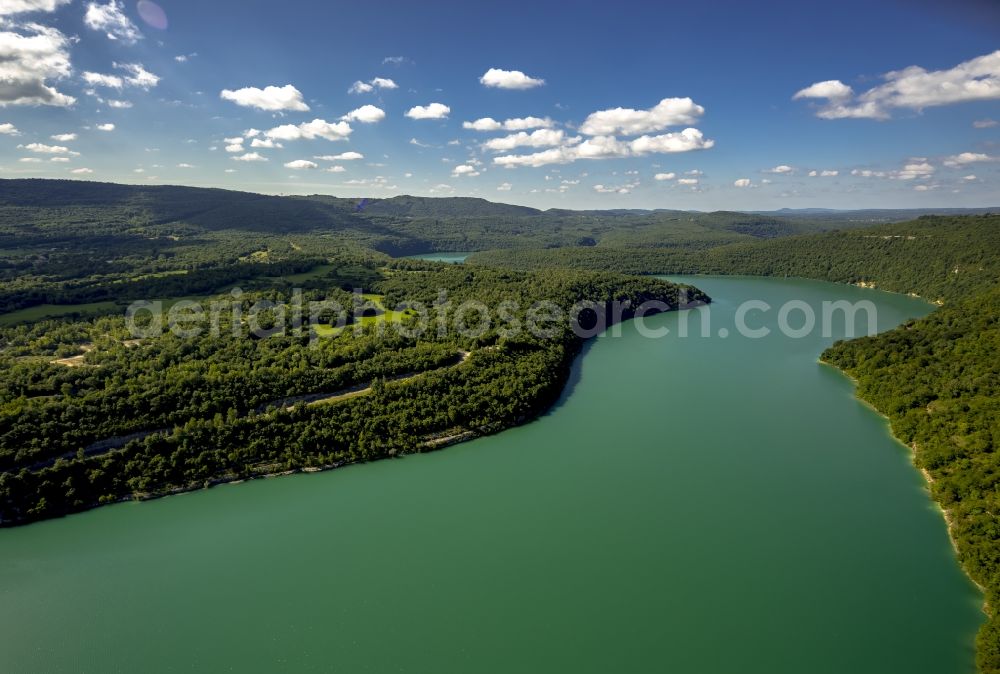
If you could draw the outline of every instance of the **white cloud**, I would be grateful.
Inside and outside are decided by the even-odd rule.
[[[597,184],[593,186],[593,190],[600,193],[608,193],[629,194],[634,188],[638,186],[636,183],[618,186],[606,186],[602,184]]]
[[[263,89],[252,87],[247,87],[236,90],[224,90],[220,93],[220,97],[244,107],[251,107],[266,111],[309,111],[309,107],[304,101],[301,92],[290,83],[281,87],[273,86],[268,86]]]
[[[995,161],[997,158],[982,153],[965,152],[946,158],[943,163],[946,166],[954,168],[973,163]]]
[[[581,132],[588,135],[612,135],[618,133],[625,135],[635,135],[664,129],[668,127],[695,123],[704,112],[704,108],[696,104],[689,98],[665,98],[652,108],[645,110],[639,110],[624,108],[617,108],[595,112],[588,116],[580,128]]]
[[[1000,50],[963,62],[948,70],[928,71],[918,65],[887,73],[883,77],[885,83],[870,89],[856,96],[851,88],[838,80],[819,82],[797,92],[792,99],[814,98],[827,100],[817,111],[817,116],[826,119],[855,118],[888,119],[893,109],[921,110],[928,107],[967,102],[1000,99]]]
[[[530,116],[522,118],[513,118],[505,120],[503,124],[504,129],[510,131],[515,131],[539,128],[551,128],[554,124],[553,120],[549,118],[542,118]]]
[[[545,80],[531,77],[520,71],[514,70],[510,71],[494,68],[490,68],[479,80],[484,86],[496,88],[511,89],[528,89],[544,85]]]
[[[63,163],[67,163],[71,161],[72,160],[68,157],[64,157],[58,156],[57,157],[53,157],[49,160],[50,162]]]
[[[52,12],[59,7],[73,1],[71,0],[3,0],[0,4],[0,16],[7,16],[21,13],[40,12]]]
[[[505,182],[496,187],[497,191],[505,191],[503,192],[511,191],[512,187],[512,184],[508,182]]]
[[[631,141],[623,141],[611,136],[596,136],[574,145],[566,145],[527,155],[506,155],[494,158],[494,163],[501,166],[510,167],[524,166],[535,167],[559,163],[568,163],[581,159],[620,158],[645,155],[652,153],[668,153],[685,152],[700,149],[709,149],[714,145],[714,141],[705,139],[699,129],[689,128],[683,131],[655,136],[644,135]]]
[[[435,102],[425,106],[414,106],[404,114],[409,118],[418,120],[425,119],[443,119],[447,118],[451,111],[449,106]]]
[[[180,168],[185,169],[195,168],[194,166],[188,163],[179,163],[176,168]]]
[[[107,103],[110,108],[117,109],[125,109],[132,108],[133,104],[129,101],[110,99],[112,100],[107,100]]]
[[[283,140],[290,141],[302,139],[311,140],[317,138],[322,138],[332,141],[346,140],[352,134],[352,129],[348,123],[343,121],[333,122],[328,122],[321,119],[314,119],[313,121],[296,125],[289,124],[276,127],[264,132],[267,137],[276,140]]]
[[[384,58],[382,62],[383,64],[400,65],[411,60],[404,56],[390,56]]]
[[[269,160],[256,152],[250,152],[239,156],[232,157],[233,161],[248,162],[265,162]]]
[[[921,184],[917,185],[912,188],[916,191],[930,191],[938,188],[938,185],[931,185]]]
[[[189,60],[198,56],[198,55],[195,51],[194,53],[177,55],[174,58],[175,61],[181,63],[185,63],[189,61]]]
[[[665,181],[672,180],[676,177],[676,173],[672,172],[668,172],[664,173],[659,173],[655,174],[654,179],[658,181]]]
[[[481,118],[471,122],[463,122],[463,129],[479,131],[495,131],[499,130],[516,131],[540,128],[550,128],[554,126],[553,120],[549,118],[530,117],[506,119],[503,123],[489,117]]]
[[[690,186],[699,184],[699,179],[695,178],[679,178],[676,182],[680,185],[685,185]]]
[[[258,148],[269,149],[282,148],[283,146],[270,138],[265,139],[253,138],[251,142],[251,148]],[[242,142],[241,138],[240,142]]]
[[[79,153],[71,151],[68,147],[62,146],[47,145],[40,143],[31,143],[26,145],[19,145],[18,148],[27,150],[34,153],[47,154],[66,154],[75,156],[79,156]]]
[[[377,89],[397,89],[398,85],[391,79],[387,78],[376,77],[368,82],[355,81],[349,89],[347,93],[356,94],[369,93]]]
[[[764,173],[779,174],[789,174],[793,173],[794,169],[790,166],[786,165],[779,165],[769,169],[763,171]]]
[[[77,139],[77,133],[65,133],[63,134],[57,134],[50,136],[51,139],[60,142],[69,142],[73,141]]]
[[[243,136],[247,138],[253,138],[258,136],[263,132],[259,130],[254,128],[249,128],[243,132]]]
[[[835,170],[824,170],[820,171],[814,170],[810,170],[807,175],[810,177],[835,177],[839,175],[839,171]]]
[[[78,168],[70,170],[70,173],[77,174],[92,174],[93,170],[89,168]]]
[[[116,125],[112,123],[105,123],[95,126],[98,130],[107,132],[114,131],[116,127]]]
[[[912,180],[931,176],[935,170],[933,166],[925,161],[915,160],[910,163],[904,165],[903,169],[889,174],[890,178],[902,180]]]
[[[741,178],[734,181],[734,186],[738,188],[744,188],[751,187],[751,180],[748,178]]]
[[[285,168],[300,170],[307,169],[317,169],[319,165],[314,162],[300,159],[288,162],[284,164]]]
[[[233,143],[225,146],[225,151],[228,153],[241,153],[245,151],[245,149],[242,143],[242,139],[240,139],[241,142],[237,143]]]
[[[973,123],[973,127],[977,129],[983,129],[996,127],[1000,122],[989,118],[979,120],[975,120]]]
[[[24,163],[41,163],[42,161],[41,159],[34,157],[24,157],[19,159],[19,162]]]
[[[53,28],[33,23],[21,26],[0,21],[0,107],[11,105],[43,105],[67,107],[75,103],[74,97],[61,93],[49,84],[49,80],[58,80],[68,77],[72,71],[69,52],[71,41],[61,32]]]
[[[125,86],[123,78],[116,75],[104,74],[86,71],[82,73],[83,80],[88,84],[92,86],[98,86],[110,88],[121,89]]]
[[[484,118],[481,118],[471,122],[467,121],[462,123],[464,129],[480,131],[494,131],[502,129],[503,125],[495,119],[488,117]]]
[[[20,133],[15,126],[11,123],[2,123],[0,126],[0,135],[9,135],[13,136],[20,135]]]
[[[867,169],[854,169],[851,171],[851,175],[861,177],[868,178],[872,177],[879,178],[887,177],[887,173],[882,171],[878,171]]]
[[[967,181],[975,181],[977,180],[977,176],[973,174],[963,176],[962,180]]]
[[[94,30],[104,32],[109,40],[119,40],[126,44],[134,44],[143,37],[141,33],[133,22],[125,15],[123,3],[119,0],[112,0],[108,3],[103,5],[93,2],[88,2],[84,20],[85,25]]]
[[[548,147],[566,144],[573,144],[580,141],[579,137],[567,140],[563,130],[539,129],[529,133],[523,131],[507,136],[491,139],[482,144],[484,148],[495,152],[508,151],[518,146],[537,147]]]
[[[325,172],[336,173],[341,173],[347,171],[343,166],[335,165],[327,168],[323,169]]]
[[[147,90],[158,85],[160,78],[149,72],[140,64],[135,63],[127,64],[113,63],[113,66],[118,69],[125,70],[128,74],[125,78],[125,83],[131,86],[138,87]]]
[[[407,142],[412,145],[422,148],[430,148],[435,146],[425,143],[414,137]],[[450,161],[449,159],[444,161]]]
[[[364,155],[360,153],[352,151],[348,151],[343,153],[332,155],[315,156],[314,159],[325,161],[347,161],[364,159]]]
[[[825,80],[814,84],[799,91],[793,96],[793,100],[805,98],[843,99],[853,95],[853,89],[849,86],[838,80]]]
[[[467,176],[474,177],[480,175],[480,172],[472,165],[463,164],[454,167],[452,174],[453,177]]]
[[[362,123],[373,123],[378,122],[384,119],[386,114],[383,110],[373,105],[365,105],[344,115],[341,119],[348,121],[358,121]]]

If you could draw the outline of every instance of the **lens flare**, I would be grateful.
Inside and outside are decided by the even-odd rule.
[[[147,25],[160,30],[165,30],[169,27],[167,17],[163,9],[158,5],[150,0],[140,0],[137,4],[137,10],[140,17]]]

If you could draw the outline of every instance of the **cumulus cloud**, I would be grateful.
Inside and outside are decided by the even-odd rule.
[[[654,179],[658,181],[667,181],[672,180],[676,178],[676,173],[672,172],[667,172],[663,173],[659,173],[655,174]]]
[[[18,148],[27,150],[30,152],[44,154],[57,154],[79,156],[79,153],[71,151],[68,147],[62,146],[47,145],[40,143],[32,143],[25,145],[19,145]]]
[[[122,42],[126,44],[134,44],[143,37],[141,33],[133,22],[125,15],[123,3],[119,0],[111,0],[111,2],[102,5],[95,2],[89,2],[86,7],[84,22],[88,28],[105,33],[108,39]]]
[[[520,146],[535,147],[548,147],[566,144],[573,144],[580,141],[580,137],[566,139],[563,130],[539,129],[530,133],[522,131],[511,135],[491,139],[482,144],[484,148],[495,152],[508,151]]]
[[[114,131],[117,126],[113,123],[106,123],[95,126],[98,130],[107,132]]]
[[[88,84],[92,86],[97,86],[109,88],[122,89],[124,86],[124,79],[116,75],[104,74],[87,71],[82,73],[82,79]]]
[[[313,121],[296,125],[289,124],[276,127],[264,132],[265,136],[273,140],[279,140],[292,141],[302,139],[311,140],[317,138],[322,138],[332,141],[346,140],[352,132],[351,126],[346,121],[328,122],[318,118]]]
[[[270,138],[263,139],[259,138],[253,138],[251,142],[251,148],[257,148],[270,149],[281,148],[284,146]],[[238,150],[242,152],[242,149]],[[242,142],[241,138],[240,142]]]
[[[266,111],[309,111],[309,107],[304,101],[301,93],[294,85],[288,84],[281,87],[275,86],[268,86],[263,89],[252,87],[247,87],[236,90],[224,90],[220,93],[220,97],[244,107],[250,107]]]
[[[665,98],[652,108],[645,110],[638,110],[626,108],[617,108],[595,112],[588,116],[580,127],[581,132],[588,135],[634,135],[662,130],[668,127],[692,124],[704,113],[704,108],[689,98]]]
[[[911,180],[929,177],[934,173],[935,169],[932,165],[924,160],[914,160],[904,166],[902,170],[893,172],[889,174],[890,178],[902,180]]]
[[[430,119],[443,119],[447,118],[451,111],[449,106],[435,102],[425,106],[415,106],[406,112],[405,116],[415,120]]]
[[[265,162],[269,160],[256,152],[248,152],[248,153],[238,156],[231,157],[234,161],[247,162]]]
[[[73,141],[77,139],[77,133],[65,133],[63,134],[55,134],[49,137],[58,142],[69,142]]]
[[[1000,50],[965,61],[948,70],[929,71],[917,65],[883,74],[884,83],[855,96],[852,88],[837,80],[818,82],[796,93],[792,99],[808,98],[825,100],[816,113],[820,117],[826,119],[855,118],[888,119],[893,109],[921,110],[928,107],[967,102],[1000,99]]]
[[[675,132],[654,136],[644,135],[629,141],[620,140],[612,136],[596,136],[575,144],[562,146],[527,155],[506,155],[494,158],[494,163],[501,166],[510,167],[525,166],[534,167],[560,163],[568,163],[583,159],[619,158],[647,155],[653,153],[675,153],[712,148],[714,141],[704,138],[702,132],[692,127],[679,132]]]
[[[348,151],[343,153],[332,155],[315,156],[314,159],[325,161],[343,161],[360,160],[364,158],[363,154],[353,151]]]
[[[92,174],[93,170],[89,168],[85,168],[81,167],[83,168],[78,168],[70,170],[70,173],[75,174]]]
[[[134,63],[128,64],[112,63],[115,68],[126,71],[125,83],[129,85],[147,90],[159,84],[160,78],[146,70],[141,64]]]
[[[970,181],[970,182],[978,180],[977,176],[973,174],[963,176],[962,180],[966,181]]]
[[[125,109],[132,108],[133,104],[129,101],[111,99],[106,101],[108,106],[114,109]]]
[[[779,165],[772,168],[764,170],[763,172],[773,174],[789,174],[793,173],[794,169],[790,166],[786,165]]]
[[[11,105],[44,105],[66,107],[75,103],[76,99],[57,90],[48,81],[67,78],[72,71],[69,53],[70,40],[58,30],[37,24],[18,25],[0,22],[0,107]],[[18,8],[25,5],[15,4]]]
[[[495,131],[499,130],[516,131],[533,129],[538,128],[550,128],[554,126],[553,120],[549,118],[530,117],[507,119],[502,123],[490,117],[482,118],[469,122],[463,122],[463,128],[466,129],[480,131]]]
[[[2,123],[0,126],[0,135],[8,135],[15,136],[20,134],[16,127],[11,123]]]
[[[839,175],[839,171],[835,170],[824,170],[820,171],[814,170],[810,170],[807,177],[835,177]]]
[[[373,105],[365,105],[352,111],[341,117],[342,120],[351,121],[357,121],[363,123],[373,123],[378,122],[386,117],[386,113],[381,109]]]
[[[491,68],[480,78],[480,82],[485,86],[495,88],[523,90],[538,87],[546,84],[543,79],[534,78],[527,75],[521,71],[515,70],[509,71],[495,68]]]
[[[480,175],[480,172],[475,168],[477,167],[467,164],[463,164],[454,167],[452,174],[453,177],[467,176],[474,177]]]
[[[497,191],[502,191],[504,192],[511,191],[512,187],[512,184],[508,182],[505,182],[496,187]]]
[[[325,172],[338,173],[344,172],[347,170],[343,166],[335,165],[327,168],[323,169]]]
[[[882,178],[888,176],[887,172],[868,169],[854,169],[850,172],[852,176],[868,178]]]
[[[974,128],[979,129],[983,129],[996,127],[1000,122],[989,118],[979,120],[975,120],[972,124]]]
[[[52,12],[59,7],[73,1],[71,0],[4,0],[0,5],[0,16],[8,16],[22,13],[39,12]]]
[[[699,179],[695,178],[679,178],[677,181],[678,184],[681,185],[691,186],[699,184]]]
[[[355,94],[370,93],[378,89],[397,89],[398,85],[391,79],[387,78],[376,77],[367,82],[359,81],[354,82],[347,92]]]
[[[954,168],[973,163],[995,161],[997,158],[982,153],[965,152],[946,158],[943,163],[946,166]]]
[[[289,161],[283,165],[286,168],[298,170],[313,169],[317,169],[319,165],[314,162],[307,160],[300,160]]]
[[[741,178],[734,181],[734,186],[738,188],[747,188],[751,186],[751,180],[748,178]]]

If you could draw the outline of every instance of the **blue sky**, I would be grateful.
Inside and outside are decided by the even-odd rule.
[[[730,209],[984,206],[1000,204],[1000,12],[990,2],[784,2],[754,3],[546,2],[496,4],[465,2],[160,1],[0,0],[0,177],[52,177],[137,183],[209,186],[272,193],[381,197],[397,194],[474,196],[541,207]]]

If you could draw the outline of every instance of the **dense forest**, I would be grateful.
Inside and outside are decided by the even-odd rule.
[[[577,271],[507,272],[407,260],[384,270],[384,277],[366,289],[389,306],[422,303],[430,330],[417,330],[418,314],[398,312],[403,331],[373,320],[345,329],[327,329],[332,315],[318,325],[294,325],[291,297],[279,288],[219,298],[219,330],[181,337],[171,332],[135,339],[121,315],[82,321],[43,321],[0,330],[0,524],[10,524],[62,514],[125,498],[142,498],[275,472],[333,466],[436,448],[448,438],[490,433],[537,416],[558,397],[581,341],[570,320],[585,324],[587,310],[596,315],[616,300],[634,309],[653,299],[675,310],[683,303],[709,301],[698,290],[650,279]],[[467,300],[510,309],[504,321],[474,319],[471,331],[446,316]],[[534,304],[544,300],[564,308],[566,320],[554,321],[544,335],[515,327],[527,323]],[[268,337],[257,339],[235,330],[258,300],[268,300]],[[335,287],[308,292],[303,300],[332,299],[350,308],[352,295]],[[569,309],[581,299],[596,303],[574,317]],[[448,293],[448,304],[434,304],[442,289]]]

